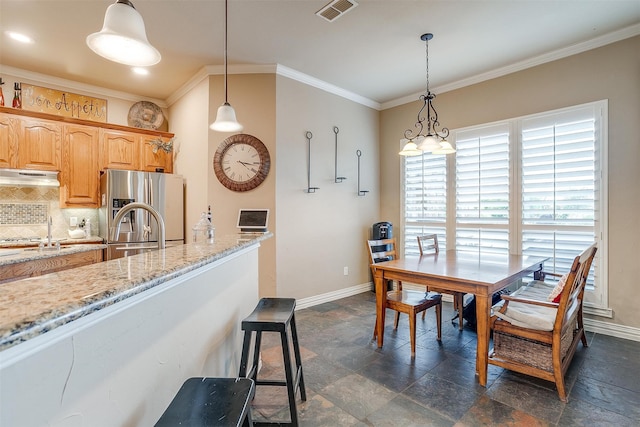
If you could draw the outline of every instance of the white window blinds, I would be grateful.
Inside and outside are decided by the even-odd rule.
[[[568,270],[574,257],[595,240],[595,222],[598,203],[597,197],[598,177],[596,173],[598,148],[596,142],[596,115],[593,107],[585,107],[522,119],[521,144],[522,217],[522,253],[529,255],[545,255],[553,258],[545,264],[545,269],[563,273]],[[593,284],[593,269],[590,283]]]
[[[446,156],[442,155],[435,155],[425,154],[421,156],[405,157],[404,178],[404,229],[405,255],[419,255],[417,240],[417,235],[435,233],[439,235],[439,248],[446,249],[445,225],[446,221],[447,186]]]
[[[460,250],[502,253],[509,253],[510,183],[509,128],[506,123],[482,128],[463,131],[456,133],[456,152],[455,156],[456,172],[456,195],[455,200],[456,212],[456,249]]]
[[[567,272],[574,257],[596,240],[598,251],[592,268],[585,298],[586,306],[607,310],[607,288],[602,282],[606,277],[606,233],[607,203],[606,188],[607,144],[607,101],[598,102],[452,131],[450,140],[455,142],[456,153],[448,156],[426,154],[421,156],[404,158],[404,222],[403,226],[405,255],[418,254],[416,236],[423,233],[438,233],[440,248],[448,247],[465,251],[509,253],[549,257],[544,269],[558,273]]]

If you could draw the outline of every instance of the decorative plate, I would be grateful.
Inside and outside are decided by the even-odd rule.
[[[133,127],[147,129],[158,130],[162,125],[164,121],[164,116],[160,107],[151,102],[145,101],[139,101],[130,108],[128,115],[128,124]]]

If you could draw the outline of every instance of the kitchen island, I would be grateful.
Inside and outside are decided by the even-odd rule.
[[[188,244],[3,284],[0,289],[0,425],[85,425],[89,426],[152,425],[162,413],[184,380],[191,376],[236,376],[242,343],[240,321],[253,310],[258,300],[258,249],[261,241],[273,235],[268,234],[232,235],[217,238],[213,244]]]

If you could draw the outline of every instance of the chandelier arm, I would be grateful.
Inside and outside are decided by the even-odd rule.
[[[418,130],[414,135],[413,132],[415,132],[410,129],[405,130],[405,138],[412,142],[415,139],[420,136],[425,136],[421,134],[423,133],[424,127],[423,122],[424,124],[425,119],[422,115],[426,107],[427,110],[427,117],[428,115],[428,96],[422,94],[419,99],[423,101],[423,105],[419,111],[417,115],[417,121],[414,126]]]

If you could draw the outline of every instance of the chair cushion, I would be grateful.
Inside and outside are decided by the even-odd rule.
[[[561,294],[566,283],[569,273],[567,273],[562,276],[561,277],[557,284],[549,295],[547,299],[549,301],[551,301],[555,303],[559,303],[560,302]]]
[[[504,300],[492,307],[494,315],[516,326],[545,331],[552,331],[557,313],[557,308],[544,307],[536,305],[510,301],[504,314],[497,310],[503,305]],[[542,282],[535,281],[530,284],[518,289],[511,296],[546,301],[551,286]]]

